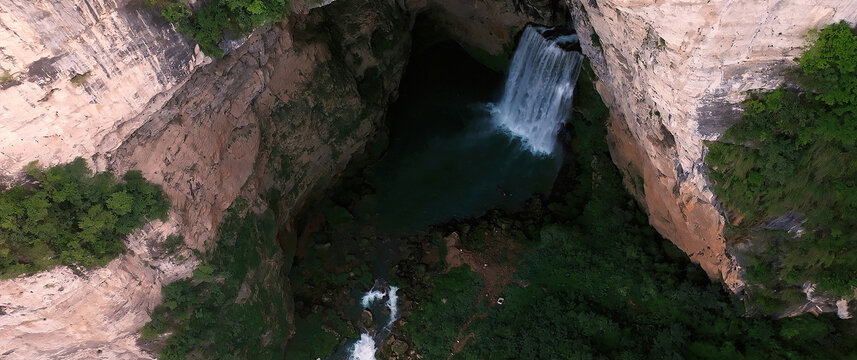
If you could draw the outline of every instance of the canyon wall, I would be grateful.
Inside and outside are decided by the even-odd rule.
[[[110,3],[114,10],[103,10],[104,18],[74,18],[59,10],[45,11],[46,3],[34,13],[11,13],[4,3],[3,26],[15,29],[38,26],[38,19],[63,25],[62,29],[84,27],[79,33],[69,33],[61,43],[53,40],[61,31],[40,38],[21,30],[11,31],[32,47],[43,43],[55,46],[30,57],[59,56],[48,79],[23,78],[29,52],[4,46],[18,43],[3,38],[4,61],[19,59],[12,72],[15,81],[3,83],[2,148],[7,156],[1,169],[14,176],[23,164],[36,159],[47,165],[84,156],[100,170],[122,171],[139,168],[146,178],[163,186],[173,206],[167,223],[154,222],[127,239],[129,251],[103,268],[90,270],[61,267],[35,275],[0,281],[0,353],[7,359],[128,359],[153,358],[140,344],[138,331],[160,300],[161,285],[188,276],[199,262],[190,249],[211,250],[215,231],[226,208],[240,195],[257,204],[262,192],[274,188],[287,195],[276,210],[287,211],[297,207],[312,193],[329,184],[377,128],[404,68],[408,45],[406,37],[374,56],[366,40],[389,19],[363,11],[359,30],[333,42],[318,14],[293,16],[291,20],[259,31],[226,58],[202,67],[190,45],[169,27],[129,4]],[[380,75],[373,79],[382,89],[370,100],[360,92],[357,78],[364,74],[333,54],[347,45]],[[188,248],[173,256],[163,255],[162,244],[170,234],[183,234]],[[142,20],[138,27],[130,30],[122,21],[129,11]],[[106,44],[85,46],[88,52],[74,47],[90,37]],[[94,4],[63,2],[49,6],[74,9]],[[66,75],[90,72],[78,86]],[[39,103],[34,88],[50,92],[54,95]],[[175,40],[175,51],[152,45]],[[284,306],[288,306],[288,282],[282,288]],[[282,253],[271,257],[283,265]],[[87,97],[83,102],[65,92]],[[81,63],[96,70],[77,69]],[[21,23],[9,23],[7,14]],[[90,63],[76,58],[85,55]]]
[[[688,1],[596,0],[566,1],[580,34],[583,49],[599,78],[598,89],[611,109],[610,142],[614,161],[625,173],[626,184],[649,213],[651,225],[683,250],[713,278],[722,278],[732,291],[739,292],[742,286],[740,265],[733,258],[724,238],[725,218],[710,187],[703,161],[706,150],[702,140],[714,140],[740,118],[740,103],[750,89],[770,89],[782,84],[785,69],[794,65],[793,59],[800,55],[807,42],[806,36],[809,31],[843,19],[853,23],[857,20],[857,3],[849,0],[823,0],[811,2],[773,1],[694,0]]]

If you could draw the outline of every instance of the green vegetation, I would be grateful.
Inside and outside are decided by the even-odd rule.
[[[490,306],[465,332],[474,334],[455,358],[466,359],[760,359],[829,359],[854,358],[857,349],[849,323],[828,316],[816,317],[809,315],[776,321],[766,318],[748,318],[741,303],[726,293],[719,285],[711,283],[704,272],[672,244],[656,234],[634,200],[622,189],[622,180],[618,169],[611,163],[605,139],[606,110],[591,85],[592,71],[584,71],[575,93],[576,117],[570,126],[574,139],[566,145],[575,161],[566,170],[571,183],[560,183],[545,213],[535,215],[529,210],[512,216],[514,224],[531,219],[541,219],[537,229],[524,244],[528,249],[514,281],[503,292],[504,304]],[[448,354],[454,342],[447,337],[424,333],[453,333],[462,327],[467,317],[445,308],[433,297],[419,301],[421,305],[408,318],[407,329],[421,354]],[[454,284],[442,281],[447,275],[440,275],[434,286],[434,293],[472,294],[480,288],[477,281],[459,279]]]
[[[305,252],[296,256],[295,263],[289,275],[293,289],[296,329],[295,337],[288,341],[285,354],[285,359],[308,359],[325,358],[335,351],[336,347],[349,341],[359,338],[361,332],[350,322],[351,317],[343,311],[343,304],[354,304],[354,294],[368,291],[374,285],[374,278],[369,269],[371,265],[366,259],[369,244],[379,240],[363,238],[359,234],[360,225],[355,222],[351,214],[344,208],[326,201],[317,202],[313,209],[307,210],[308,218],[323,216],[325,220],[323,227],[300,236],[307,238],[307,247]]]
[[[801,89],[785,88],[753,95],[744,104],[745,112],[740,122],[725,133],[722,142],[708,143],[710,152],[706,158],[716,193],[729,213],[735,227],[730,235],[730,241],[748,241],[750,250],[746,254],[748,266],[747,278],[752,284],[747,291],[749,302],[763,311],[776,312],[801,300],[799,285],[808,281],[818,284],[818,289],[840,297],[853,297],[857,271],[857,32],[842,21],[812,34],[816,39],[798,60],[795,79]],[[803,235],[797,237],[782,231],[767,231],[758,228],[765,220],[791,211],[806,216]]]
[[[338,316],[332,317],[316,314],[311,314],[304,318],[300,317],[296,318],[296,327],[295,336],[288,341],[285,354],[285,359],[316,359],[325,357],[331,354],[339,343],[337,336],[329,332],[324,330],[324,324],[328,318],[335,318],[338,322]]]
[[[10,83],[16,81],[15,77],[11,75],[11,73],[7,70],[0,68],[0,84],[5,83]]]
[[[88,71],[87,72],[80,74],[75,74],[70,80],[71,83],[75,86],[79,87],[85,84],[90,77],[92,72]]]
[[[176,254],[184,244],[184,236],[180,235],[172,234],[167,237],[164,242],[162,248],[164,255],[170,256]]]
[[[286,0],[214,0],[206,1],[196,13],[192,13],[184,0],[173,1],[161,0],[149,0],[148,4],[155,9],[160,9],[161,15],[168,21],[176,25],[178,30],[187,36],[195,40],[206,55],[219,58],[223,56],[225,52],[217,45],[227,36],[232,39],[236,39],[252,31],[256,28],[282,20],[290,12],[290,3]]]
[[[281,268],[283,261],[277,240],[274,214],[270,210],[259,215],[246,211],[246,201],[237,200],[229,210],[218,230],[217,250],[205,256],[206,262],[195,270],[192,278],[174,282],[162,288],[164,302],[153,311],[151,321],[140,330],[144,339],[154,339],[165,333],[173,333],[165,341],[159,355],[160,359],[283,359],[283,342],[289,334],[288,305],[282,301],[286,296],[283,287],[285,283]]]
[[[160,186],[147,182],[138,171],[128,171],[119,182],[111,172],[92,174],[84,159],[78,158],[70,163],[43,169],[34,162],[25,167],[29,183],[13,187],[0,194],[0,278],[4,278],[46,270],[58,265],[78,265],[88,267],[104,265],[124,251],[123,237],[153,219],[166,217],[169,204]]]
[[[430,299],[423,301],[418,311],[413,312],[406,324],[405,330],[411,335],[412,339],[417,346],[418,353],[428,359],[443,359],[450,353],[449,345],[453,344],[457,338],[459,329],[472,316],[477,313],[481,304],[484,308],[484,302],[479,302],[479,292],[482,286],[482,278],[476,273],[472,272],[468,265],[451,269],[448,273],[436,276],[433,280],[433,288]]]
[[[591,45],[599,49],[603,49],[603,46],[597,33],[593,30],[590,36]]]

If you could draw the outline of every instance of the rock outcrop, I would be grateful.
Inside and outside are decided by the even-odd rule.
[[[598,89],[611,109],[610,138],[614,160],[625,172],[627,184],[648,211],[651,225],[683,250],[713,278],[722,278],[732,290],[738,292],[742,287],[740,266],[731,256],[723,235],[725,219],[710,188],[703,162],[705,150],[702,140],[715,140],[740,117],[740,104],[747,90],[774,88],[783,82],[784,69],[790,67],[805,45],[808,31],[840,20],[857,21],[857,3],[847,0],[823,0],[810,3],[781,1],[763,2],[718,0],[683,1],[595,0],[574,1],[566,0],[575,20],[584,52],[590,59],[599,78]]]

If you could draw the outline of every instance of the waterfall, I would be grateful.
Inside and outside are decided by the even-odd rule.
[[[518,47],[513,57],[501,102],[495,108],[495,121],[514,135],[520,137],[532,152],[548,154],[554,150],[556,135],[568,115],[571,108],[573,94],[583,56],[578,52],[565,50],[560,47],[562,43],[579,41],[575,35],[565,35],[548,39],[543,34],[547,29],[543,27],[529,26],[523,33]]]

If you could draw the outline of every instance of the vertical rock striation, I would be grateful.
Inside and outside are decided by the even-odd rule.
[[[742,284],[739,264],[731,257],[723,235],[725,220],[710,187],[703,162],[705,151],[702,141],[716,139],[740,117],[740,104],[747,90],[774,88],[782,83],[784,72],[803,49],[808,31],[840,20],[857,21],[857,3],[847,0],[822,0],[813,2],[705,0],[680,1],[602,0],[566,0],[577,26],[584,52],[590,59],[599,78],[598,89],[611,109],[610,138],[614,160],[625,173],[626,182],[649,213],[651,224],[701,265],[712,278],[722,278],[733,291],[740,291]]]
[[[209,61],[167,23],[154,17],[151,10],[144,8],[144,1],[118,0],[49,1],[45,0],[4,0],[0,6],[0,75],[8,75],[0,83],[0,168],[0,176],[13,175],[27,162],[37,159],[46,164],[66,162],[77,156],[89,157],[96,152],[111,150],[145,121],[145,110],[159,108],[170,96],[171,92],[202,64]]]

